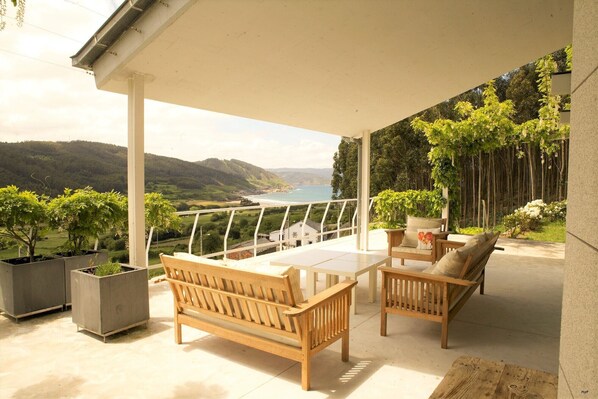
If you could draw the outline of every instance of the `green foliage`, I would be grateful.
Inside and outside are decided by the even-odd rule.
[[[375,208],[378,220],[381,224],[383,228],[395,228],[405,224],[406,215],[428,217],[439,217],[445,204],[445,200],[439,191],[415,190],[409,190],[401,192],[396,192],[392,190],[386,190],[379,193],[375,200]]]
[[[106,263],[96,266],[94,270],[94,274],[99,277],[108,276],[118,274],[122,271],[120,263],[112,262],[108,263]]]
[[[460,234],[471,235],[475,235],[484,232],[484,229],[480,227],[462,227],[458,229],[458,233]]]
[[[538,112],[538,118],[527,121],[519,126],[518,130],[522,141],[532,143],[538,145],[542,152],[543,161],[545,155],[551,155],[557,152],[560,147],[560,141],[569,137],[571,127],[567,124],[561,124],[559,111],[561,99],[559,95],[551,95],[552,78],[552,74],[557,71],[557,64],[554,60],[552,53],[536,61],[536,71],[538,75],[538,89],[541,94],[540,102],[541,106]]]
[[[179,230],[181,223],[181,219],[176,213],[176,208],[166,199],[165,199],[161,193],[146,193],[144,197],[145,207],[145,220],[146,228],[149,232],[149,228],[153,226],[157,231],[164,230]]]
[[[21,191],[15,186],[11,185],[0,189],[0,236],[11,238],[23,244],[27,247],[31,262],[34,260],[36,245],[47,219],[47,198],[30,191]]]
[[[90,187],[85,188],[75,190],[65,189],[64,194],[53,199],[48,206],[49,217],[51,226],[68,233],[68,240],[65,247],[76,254],[82,254],[84,246],[88,244],[90,239],[95,239],[109,230],[122,228],[127,214],[126,198],[117,192],[98,193]]]
[[[423,133],[426,137],[431,146],[428,158],[432,166],[432,174],[437,188],[446,187],[454,191],[459,186],[458,171],[456,166],[458,157],[491,152],[511,142],[515,132],[515,125],[512,120],[514,109],[512,101],[499,101],[493,81],[487,84],[483,92],[483,106],[477,108],[471,103],[467,101],[461,101],[456,104],[455,110],[462,120],[456,121],[449,119],[437,119],[432,122],[426,122],[419,116],[410,123],[414,129]]]

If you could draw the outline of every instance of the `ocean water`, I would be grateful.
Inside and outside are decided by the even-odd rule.
[[[327,185],[314,185],[310,186],[299,186],[288,192],[277,192],[258,195],[248,196],[246,198],[258,203],[265,204],[294,203],[320,201],[326,201],[331,199],[332,193],[332,187]]]

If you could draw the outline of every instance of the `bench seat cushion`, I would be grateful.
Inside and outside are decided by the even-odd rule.
[[[392,247],[392,252],[399,252],[416,254],[429,255],[431,256],[433,250],[429,249],[419,249],[410,247],[402,246],[403,245],[396,247]]]
[[[184,309],[183,314],[189,315],[199,320],[233,331],[242,333],[287,345],[298,348],[302,347],[298,338],[294,339],[287,336],[275,333],[277,330],[273,328],[269,331],[265,329],[258,328],[254,328],[240,324],[236,322],[226,320],[188,309]]]

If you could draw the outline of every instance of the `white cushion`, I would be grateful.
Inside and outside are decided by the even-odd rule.
[[[425,249],[432,250],[432,245],[433,235],[440,233],[440,228],[421,228],[417,230],[417,241],[418,239],[417,249]]]

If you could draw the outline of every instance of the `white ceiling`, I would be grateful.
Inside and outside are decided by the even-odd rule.
[[[568,44],[572,39],[572,0],[429,1],[385,0],[216,0],[198,1],[176,0],[168,8],[157,2],[135,25],[138,31],[130,30],[93,65],[99,89],[127,94],[126,78],[133,72],[148,75],[144,97],[160,101],[346,136],[358,136],[365,130],[375,131],[456,95]]]

